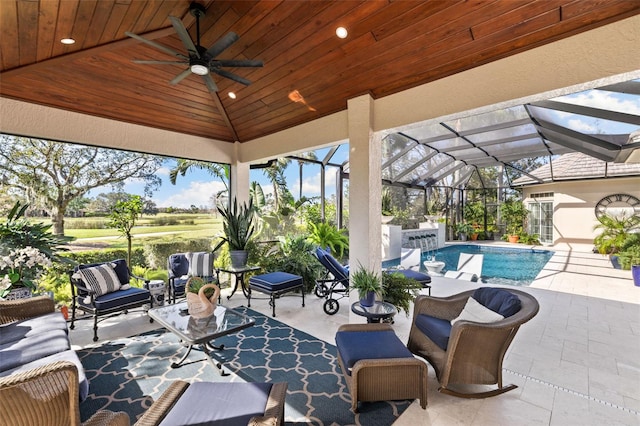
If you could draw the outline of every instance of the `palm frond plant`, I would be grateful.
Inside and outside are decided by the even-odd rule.
[[[375,272],[368,269],[359,264],[357,269],[350,273],[350,282],[351,280],[350,290],[354,290],[357,291],[359,296],[361,305],[366,306],[372,306],[376,295],[382,295],[382,281],[380,275]]]
[[[418,281],[411,279],[400,273],[396,272],[386,272],[382,274],[382,291],[384,301],[388,302],[394,305],[399,312],[404,311],[407,317],[409,316],[411,304],[420,293],[422,286]]]
[[[614,254],[620,251],[625,242],[632,231],[640,228],[640,219],[636,216],[625,216],[619,217],[606,214],[599,218],[600,223],[594,226],[593,230],[601,230],[600,234],[594,238],[594,243],[596,248],[600,254]]]
[[[326,222],[321,222],[316,224],[310,222],[308,226],[310,233],[308,240],[320,247],[325,248],[329,247],[331,251],[337,258],[342,258],[349,247],[349,239],[343,232],[331,224]]]

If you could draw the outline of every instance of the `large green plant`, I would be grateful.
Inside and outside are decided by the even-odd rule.
[[[484,205],[479,201],[467,203],[464,207],[464,217],[465,221],[475,225],[484,225]]]
[[[223,218],[223,230],[225,235],[222,237],[228,244],[230,250],[246,250],[248,244],[254,232],[254,218],[255,212],[252,200],[250,200],[248,206],[245,202],[239,207],[237,200],[234,198],[231,208],[224,206],[218,206],[218,210]]]
[[[420,293],[422,286],[418,281],[408,278],[404,275],[398,272],[387,272],[382,274],[382,285],[383,299],[388,302],[394,305],[399,312],[404,311],[408,317],[410,313],[410,305]]]
[[[506,224],[507,233],[511,235],[517,235],[522,232],[523,228],[524,222],[529,212],[526,208],[523,202],[516,198],[512,198],[505,201],[500,207],[502,219]]]
[[[624,217],[619,217],[606,214],[599,218],[599,223],[592,229],[601,231],[599,235],[594,238],[594,243],[599,253],[604,254],[613,254],[619,252],[629,236],[630,232],[640,227],[640,219],[636,216]]]
[[[380,275],[373,271],[367,269],[360,264],[359,265],[356,270],[350,273],[350,282],[351,280],[350,290],[354,290],[358,292],[359,297],[362,299],[366,298],[368,292],[373,292],[378,295],[382,295],[382,283]]]
[[[118,201],[109,215],[108,227],[116,228],[120,234],[126,238],[127,242],[127,264],[131,266],[132,237],[132,230],[137,220],[142,213],[143,204],[142,199],[139,195],[132,195],[126,200]]]
[[[267,252],[258,262],[263,269],[270,272],[277,271],[286,272],[297,275],[302,277],[306,293],[313,290],[316,280],[322,271],[322,266],[314,255],[315,245],[307,240],[304,236],[289,236],[281,237],[276,251]]]
[[[325,248],[329,247],[332,253],[337,257],[342,258],[345,252],[349,247],[349,239],[343,232],[331,224],[324,222],[320,222],[318,223],[309,223],[308,226],[310,233],[308,240],[320,247]]]

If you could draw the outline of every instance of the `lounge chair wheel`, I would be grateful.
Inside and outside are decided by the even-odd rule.
[[[323,306],[324,312],[329,315],[333,315],[337,313],[339,309],[339,304],[337,300],[333,299],[329,299],[327,300],[326,300]]]
[[[316,285],[314,291],[315,295],[320,298],[324,298],[327,294],[328,288],[327,290],[326,286],[323,284],[320,285]]]

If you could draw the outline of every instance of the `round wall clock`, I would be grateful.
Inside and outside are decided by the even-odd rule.
[[[640,199],[634,196],[627,194],[612,194],[601,199],[596,205],[595,210],[595,214],[599,221],[604,215],[612,216],[619,219],[628,218],[634,215],[640,216]]]

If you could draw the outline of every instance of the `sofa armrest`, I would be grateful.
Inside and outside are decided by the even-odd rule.
[[[155,426],[160,423],[189,386],[189,383],[184,381],[176,381],[171,384],[155,402],[151,406],[135,424],[137,426]]]
[[[0,324],[4,324],[16,321],[30,318],[54,312],[55,308],[54,301],[46,296],[31,297],[33,298],[5,301],[0,301]]]
[[[92,415],[87,421],[82,424],[82,426],[130,426],[130,419],[128,415],[124,412],[114,412],[106,410],[101,410]]]
[[[270,391],[265,409],[265,412],[263,416],[256,416],[251,418],[248,425],[253,426],[273,426],[284,425],[284,409],[287,387],[287,382],[279,382],[273,384]]]

